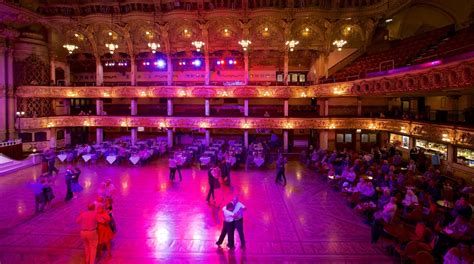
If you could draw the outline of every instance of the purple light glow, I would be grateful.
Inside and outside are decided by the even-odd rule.
[[[195,59],[192,63],[195,67],[200,67],[201,65],[201,61],[199,59]]]

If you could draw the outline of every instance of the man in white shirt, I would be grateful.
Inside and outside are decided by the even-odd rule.
[[[175,157],[171,157],[169,160],[169,166],[170,174],[169,176],[171,181],[174,181],[175,177],[175,175],[177,168],[177,161],[173,158]]]
[[[234,215],[234,231],[236,228],[239,234],[239,235],[241,246],[241,248],[245,248],[245,240],[243,228],[243,213],[247,208],[238,200],[238,196],[234,196],[232,203],[233,203],[234,207],[233,213]]]
[[[228,237],[228,241],[227,246],[230,250],[235,248],[234,243],[234,212],[233,214],[234,207],[233,203],[228,203],[224,208],[223,206],[223,211],[224,221],[222,230],[218,240],[216,243],[216,245],[220,246],[225,238],[226,234]]]

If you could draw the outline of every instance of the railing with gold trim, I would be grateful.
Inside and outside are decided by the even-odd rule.
[[[323,84],[308,86],[191,86],[141,86],[67,87],[45,86],[19,86],[16,91],[16,96],[21,97],[66,98],[184,98],[293,98],[320,97],[361,96],[381,96],[415,94],[423,94],[453,90],[457,91],[472,88],[474,84],[474,57],[463,60],[445,64],[432,68],[427,68],[385,76],[338,83]]]
[[[54,117],[32,118],[21,118],[21,125],[22,129],[34,129],[60,127],[149,127],[172,128],[207,128],[250,129],[260,128],[275,129],[359,129],[379,131],[386,131],[413,136],[436,142],[443,142],[463,146],[474,147],[474,128],[449,125],[444,125],[393,119],[369,118],[250,118],[198,117],[143,117],[137,116],[133,117],[129,116],[58,116]]]

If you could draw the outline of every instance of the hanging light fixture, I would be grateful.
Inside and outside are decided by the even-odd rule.
[[[293,40],[289,41],[287,41],[286,44],[289,48],[291,52],[294,51],[295,46],[299,44],[299,41]]]
[[[249,40],[242,40],[238,42],[243,48],[244,51],[246,51],[248,47],[251,43],[251,41]]]
[[[341,51],[344,45],[348,43],[347,42],[346,40],[339,39],[341,40],[335,40],[333,43],[334,46],[336,46],[338,51]]]
[[[152,52],[152,53],[156,53],[157,49],[161,47],[160,44],[154,42],[150,42],[149,44],[148,42],[148,47],[151,48]]]
[[[200,52],[201,48],[205,45],[205,43],[201,41],[196,41],[192,42],[192,45],[196,47],[197,52]]]
[[[63,48],[67,49],[70,55],[71,54],[72,54],[74,50],[78,49],[79,48],[75,45],[71,44],[67,44],[63,45]]]
[[[109,49],[109,53],[112,54],[114,54],[115,50],[118,49],[118,45],[116,44],[111,43],[108,43],[104,45]]]

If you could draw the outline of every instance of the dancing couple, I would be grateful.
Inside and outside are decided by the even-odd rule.
[[[245,240],[243,228],[243,213],[247,208],[239,201],[237,196],[235,196],[232,201],[222,208],[224,218],[223,227],[220,235],[216,245],[220,246],[223,242],[227,234],[228,239],[227,246],[230,250],[235,248],[234,239],[234,232],[236,228],[238,230],[241,245],[240,248],[245,248]]]

